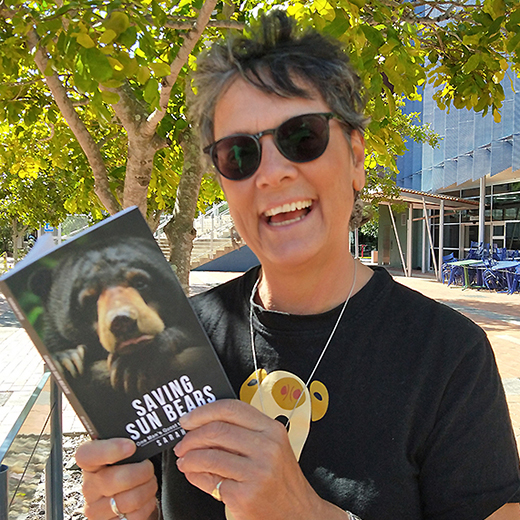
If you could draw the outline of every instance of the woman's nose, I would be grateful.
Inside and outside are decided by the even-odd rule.
[[[296,178],[298,171],[298,164],[291,161],[283,156],[276,146],[272,135],[266,135],[261,138],[262,154],[260,164],[255,176],[255,180],[258,187],[276,186],[281,183]]]

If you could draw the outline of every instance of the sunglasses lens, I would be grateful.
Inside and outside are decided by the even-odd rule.
[[[333,117],[333,113],[303,114],[292,118],[273,130],[266,130],[255,135],[241,134],[233,135],[222,139],[207,148],[218,171],[225,177],[232,180],[243,180],[254,174],[260,165],[261,157],[261,147],[259,139],[263,136],[269,134],[274,134],[274,141],[281,154],[292,162],[303,163],[316,159],[323,154],[327,147],[329,139],[329,119]]]
[[[311,161],[323,154],[327,147],[329,138],[329,125],[327,116],[322,114],[306,114],[308,115],[297,116],[285,122],[276,130],[275,141],[280,152],[288,159],[294,162],[302,163]]]
[[[258,142],[252,136],[242,135],[235,135],[221,140],[214,145],[212,152],[212,159],[219,172],[225,177],[232,180],[239,180],[244,179],[252,175],[257,169],[259,165],[261,153]]]

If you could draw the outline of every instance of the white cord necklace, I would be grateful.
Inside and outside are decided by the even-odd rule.
[[[329,346],[346,309],[348,303],[352,295],[356,283],[357,267],[357,262],[354,260],[354,272],[352,284],[348,295],[342,307],[339,315],[325,345],[305,385],[306,388],[308,388],[316,371],[326,352]],[[250,307],[249,318],[251,345],[255,374],[257,374],[258,380],[258,389],[262,411],[265,412],[262,396],[260,376],[259,372],[254,339],[253,316],[253,310],[254,298],[256,294],[260,280],[258,277],[253,287],[250,298]],[[301,393],[289,415],[287,425],[288,427],[293,414],[305,392],[301,392]]]

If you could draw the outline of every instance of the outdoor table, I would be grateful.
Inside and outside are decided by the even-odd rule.
[[[495,270],[505,270],[513,268],[516,268],[519,264],[520,266],[520,259],[518,260],[517,260],[498,261],[490,267],[490,269]]]
[[[467,259],[448,263],[451,266],[459,266],[463,268],[464,274],[464,284],[463,289],[470,287],[468,272],[468,267],[476,267],[485,266],[485,263],[478,259]]]

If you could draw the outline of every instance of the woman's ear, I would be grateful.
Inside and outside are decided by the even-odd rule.
[[[352,182],[354,190],[358,192],[361,191],[365,184],[365,172],[364,168],[365,150],[365,143],[363,135],[357,130],[353,130],[350,135],[350,138],[352,154],[353,169],[352,174]]]

